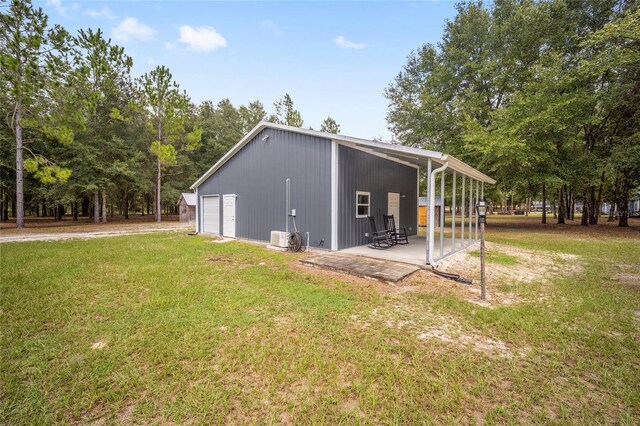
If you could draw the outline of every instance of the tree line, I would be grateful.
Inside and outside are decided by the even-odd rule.
[[[48,18],[41,8],[35,8],[29,0],[1,0],[0,5],[0,79],[3,89],[0,95],[0,220],[7,221],[10,215],[15,216],[18,229],[25,226],[25,215],[62,217],[69,213],[74,221],[80,216],[90,216],[97,222],[106,222],[111,215],[119,214],[127,218],[130,212],[153,214],[158,222],[163,212],[174,212],[179,195],[261,120],[302,127],[304,122],[289,93],[274,104],[275,113],[268,115],[260,100],[236,107],[227,98],[218,102],[206,101],[196,105],[174,79],[168,67],[159,66],[137,78],[131,76],[133,61],[123,48],[111,42],[100,29],[81,29],[74,36],[58,25],[49,25]],[[321,124],[321,130],[336,133],[340,127],[330,116]]]
[[[608,202],[618,210],[619,226],[627,226],[629,195],[640,191],[640,15],[636,0],[548,0],[544,1],[496,0],[487,4],[477,1],[458,3],[456,16],[445,24],[443,36],[437,45],[425,44],[411,54],[401,71],[384,92],[389,101],[388,124],[395,137],[405,145],[442,150],[486,171],[498,180],[497,186],[487,194],[495,204],[522,203],[532,199],[550,200],[557,209],[558,224],[572,219],[576,201],[583,205],[582,225],[597,224],[602,202]],[[541,222],[546,223],[546,205]]]

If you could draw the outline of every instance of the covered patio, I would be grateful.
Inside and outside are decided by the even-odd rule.
[[[399,145],[349,138],[349,142],[376,155],[413,165],[418,168],[419,182],[426,180],[427,186],[426,195],[428,199],[426,236],[411,236],[407,245],[396,245],[387,249],[373,249],[366,245],[343,249],[341,252],[374,258],[392,260],[424,266],[429,265],[437,267],[438,262],[444,258],[469,247],[477,242],[479,235],[478,218],[475,206],[484,196],[484,184],[495,184],[495,180],[456,158],[444,153]],[[436,215],[436,201],[443,214]],[[445,216],[449,217],[450,221],[445,228]],[[446,215],[445,206],[450,207],[450,213]],[[439,223],[436,228],[436,219]]]
[[[366,245],[359,246],[346,249],[340,251],[341,253],[378,259],[389,260],[416,265],[422,267],[428,264],[425,260],[427,256],[427,240],[424,236],[409,236],[409,244],[403,245],[399,245],[386,249],[373,249]],[[438,261],[452,254],[475,245],[477,240],[466,241],[463,247],[461,239],[456,240],[456,248],[452,247],[451,239],[447,238],[444,242],[443,247],[444,255],[438,257]],[[438,243],[438,251],[441,250]]]

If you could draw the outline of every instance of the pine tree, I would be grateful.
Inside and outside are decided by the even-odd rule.
[[[39,121],[37,117],[39,110],[47,103],[42,101],[45,85],[53,83],[59,59],[56,55],[56,51],[64,50],[67,34],[60,26],[48,27],[48,19],[41,8],[34,9],[30,0],[12,0],[5,13],[0,15],[0,61],[2,65],[1,78],[6,88],[12,111],[11,127],[15,135],[16,193],[16,228],[24,228],[24,157],[25,141],[23,137],[25,127],[37,127]],[[39,163],[43,163],[40,156]]]

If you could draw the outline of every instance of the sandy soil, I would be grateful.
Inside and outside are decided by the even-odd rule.
[[[102,231],[87,231],[64,232],[48,233],[37,233],[33,232],[20,234],[14,233],[8,235],[4,233],[0,234],[0,243],[35,241],[58,241],[72,239],[84,239],[101,238],[128,235],[144,234],[156,232],[175,231],[190,231],[193,227],[177,222],[156,226],[151,226],[148,224],[140,224],[133,226],[127,226],[126,228],[118,227],[112,227],[109,230],[108,223],[104,225],[106,229]]]
[[[504,292],[500,290],[501,286],[514,287],[527,283],[538,282],[550,282],[557,277],[577,274],[582,271],[582,260],[577,256],[565,253],[543,251],[527,250],[501,244],[487,243],[486,247],[487,251],[495,251],[517,258],[517,264],[508,266],[494,263],[486,263],[487,296],[488,300],[484,302],[480,300],[480,263],[479,258],[471,255],[466,251],[457,253],[443,260],[438,266],[438,270],[456,274],[474,281],[472,286],[460,285],[451,286],[452,281],[448,281],[443,290],[454,291],[466,300],[487,307],[520,303],[528,300],[511,292]],[[535,297],[538,301],[546,299],[547,295],[542,291]]]
[[[63,220],[56,220],[50,217],[27,217],[25,221],[25,229],[16,229],[15,224],[15,219],[11,219],[7,222],[0,222],[0,235],[43,233],[49,234],[58,233],[105,231],[136,229],[143,227],[151,228],[156,227],[167,227],[179,224],[177,215],[163,215],[161,223],[155,222],[154,216],[146,215],[144,216],[131,214],[128,220],[121,216],[107,217],[107,223],[94,223],[92,218],[84,217],[80,217],[77,221],[73,221],[71,217],[64,217]]]

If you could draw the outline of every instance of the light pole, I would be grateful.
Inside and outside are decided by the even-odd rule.
[[[478,221],[480,226],[481,240],[480,254],[481,264],[481,300],[486,300],[486,290],[485,267],[485,237],[484,233],[486,218],[486,214],[488,206],[484,199],[478,202],[476,207],[478,215]]]

